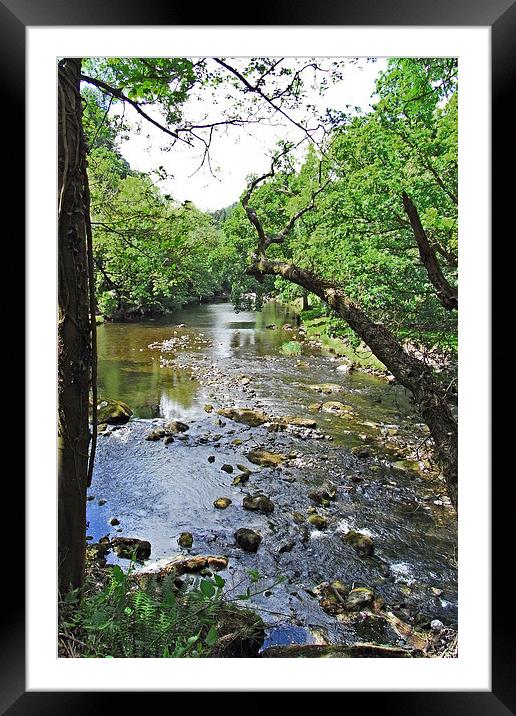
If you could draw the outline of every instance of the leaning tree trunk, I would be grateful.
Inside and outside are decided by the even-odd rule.
[[[422,419],[428,426],[436,448],[436,459],[442,470],[452,504],[457,508],[458,500],[457,482],[458,478],[458,432],[457,423],[442,391],[433,378],[431,369],[419,360],[407,353],[394,336],[386,327],[371,320],[358,305],[346,296],[342,289],[326,282],[310,272],[285,262],[268,260],[262,251],[255,255],[254,263],[247,271],[261,280],[265,274],[278,275],[291,282],[318,296],[338,315],[343,318],[402,385],[412,392],[415,401],[419,409]]]
[[[82,585],[84,569],[86,519],[86,497],[89,435],[88,412],[90,372],[92,358],[87,245],[86,204],[86,164],[82,125],[82,112],[80,90],[81,59],[64,59],[59,63],[58,74],[58,327],[58,580],[61,593]]]

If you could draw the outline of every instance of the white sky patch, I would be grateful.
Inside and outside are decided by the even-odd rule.
[[[246,177],[250,174],[266,173],[270,165],[270,156],[279,140],[298,141],[302,138],[301,130],[277,113],[269,123],[248,124],[242,127],[230,126],[216,130],[210,151],[212,173],[206,163],[196,172],[202,160],[202,151],[179,142],[167,151],[167,135],[140,118],[132,107],[115,104],[111,112],[119,114],[125,111],[125,121],[133,127],[128,140],[120,142],[120,151],[134,170],[149,173],[163,167],[170,177],[157,183],[162,192],[171,195],[177,202],[192,201],[200,210],[211,211],[229,206],[239,199],[246,186]],[[313,104],[319,114],[327,109],[355,113],[356,106],[364,111],[370,108],[377,75],[386,68],[387,60],[380,58],[373,62],[363,59],[344,68],[343,79],[329,86],[322,96],[312,87],[301,104]],[[212,107],[206,107],[206,97],[195,92],[185,105],[185,117],[218,116]],[[165,124],[164,118],[147,106],[146,111],[155,118]],[[295,118],[301,120],[300,112],[288,112]],[[306,152],[307,143],[302,144],[302,155]]]

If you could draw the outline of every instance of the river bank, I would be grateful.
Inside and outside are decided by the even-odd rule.
[[[441,483],[424,453],[427,431],[415,420],[405,391],[375,376],[345,370],[346,362],[303,340],[300,356],[285,355],[281,348],[299,334],[294,314],[284,307],[267,305],[262,313],[234,314],[228,305],[216,304],[178,312],[169,323],[122,325],[100,326],[100,395],[126,400],[135,414],[124,426],[110,426],[99,437],[97,460],[88,502],[89,542],[125,536],[148,540],[152,546],[151,556],[140,569],[157,572],[175,559],[198,555],[222,556],[229,561],[221,575],[229,586],[249,581],[249,570],[258,571],[263,586],[284,580],[250,600],[268,627],[264,648],[289,644],[350,645],[366,642],[424,653],[440,629],[454,629],[457,619],[456,556],[456,520]],[[241,529],[251,530],[261,537],[256,553],[245,551],[234,535]],[[184,532],[192,536],[192,547],[181,547],[178,541]],[[175,419],[188,427],[182,431],[171,431],[169,425]],[[107,562],[125,564],[112,550]],[[213,505],[223,497],[230,501],[224,510]],[[248,509],[253,500],[263,509]],[[237,407],[254,411],[243,416]]]

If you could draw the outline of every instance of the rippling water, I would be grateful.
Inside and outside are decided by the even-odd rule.
[[[309,642],[320,636],[331,641],[378,640],[393,644],[398,637],[375,619],[351,627],[324,613],[310,592],[319,582],[338,578],[345,582],[374,587],[389,604],[454,624],[457,617],[456,559],[456,527],[452,512],[428,499],[443,489],[433,475],[394,468],[397,444],[389,433],[408,440],[425,436],[413,415],[410,403],[403,390],[371,375],[335,371],[341,361],[305,344],[301,357],[282,356],[281,347],[295,332],[295,315],[271,302],[260,312],[235,313],[229,304],[217,303],[187,308],[158,321],[127,324],[105,324],[99,328],[99,395],[126,401],[134,410],[134,420],[100,439],[88,508],[89,534],[96,540],[105,534],[144,537],[152,543],[152,564],[164,563],[183,551],[176,545],[180,532],[189,531],[195,536],[191,554],[226,554],[231,560],[225,576],[228,585],[240,583],[249,568],[259,569],[265,584],[283,575],[287,581],[253,600],[271,626],[270,643]],[[314,417],[311,403],[337,399],[352,406],[355,415],[343,417],[318,413],[315,418],[324,437],[315,440],[245,426],[204,411],[205,404],[259,407],[269,414]],[[295,525],[292,511],[306,512],[311,503],[308,492],[329,478],[337,485],[337,500],[321,512],[328,518],[329,530],[320,531]],[[166,445],[143,438],[160,421],[177,417],[190,425],[186,440]],[[290,456],[282,470],[260,469],[247,461],[246,452],[259,446]],[[371,535],[375,544],[375,559],[362,559],[340,539],[350,527]],[[238,527],[252,527],[264,535],[258,554],[246,554],[235,548],[233,534]],[[269,516],[242,510],[242,496],[261,490],[273,500],[276,510]],[[223,464],[246,464],[255,471],[246,485],[233,487],[233,476],[220,469]],[[322,397],[309,386],[323,382],[339,383],[346,391],[341,395]],[[359,460],[348,448],[367,442],[371,458]],[[215,510],[212,502],[223,495],[233,500],[227,510]],[[290,539],[296,544],[291,552],[278,553],[278,547]],[[172,339],[171,350],[162,351],[156,344]],[[111,516],[120,520],[120,528],[108,525]],[[284,323],[293,324],[294,331],[281,330]]]

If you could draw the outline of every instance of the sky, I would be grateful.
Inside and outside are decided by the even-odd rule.
[[[280,138],[295,142],[301,138],[300,130],[279,115],[274,117],[273,126],[253,124],[244,127],[231,127],[217,133],[213,140],[210,152],[213,176],[206,165],[196,172],[202,153],[177,143],[168,152],[164,148],[167,144],[165,135],[158,129],[146,122],[140,123],[142,129],[137,132],[138,116],[130,106],[125,108],[125,120],[135,128],[129,134],[129,139],[120,143],[120,151],[133,169],[148,173],[163,166],[169,176],[157,184],[162,192],[169,194],[178,202],[191,201],[202,211],[212,211],[231,205],[239,199],[246,186],[246,176],[263,173],[269,169],[271,153]],[[375,62],[360,61],[356,64],[346,65],[342,81],[330,86],[322,97],[315,91],[310,91],[307,100],[323,111],[327,108],[346,111],[346,105],[367,110],[370,105],[376,79],[380,71],[385,68],[386,60],[379,59]],[[185,112],[198,118],[207,111],[204,97],[194,96],[186,105]],[[120,104],[114,111],[122,111]],[[156,119],[160,119],[159,114],[153,114]]]

